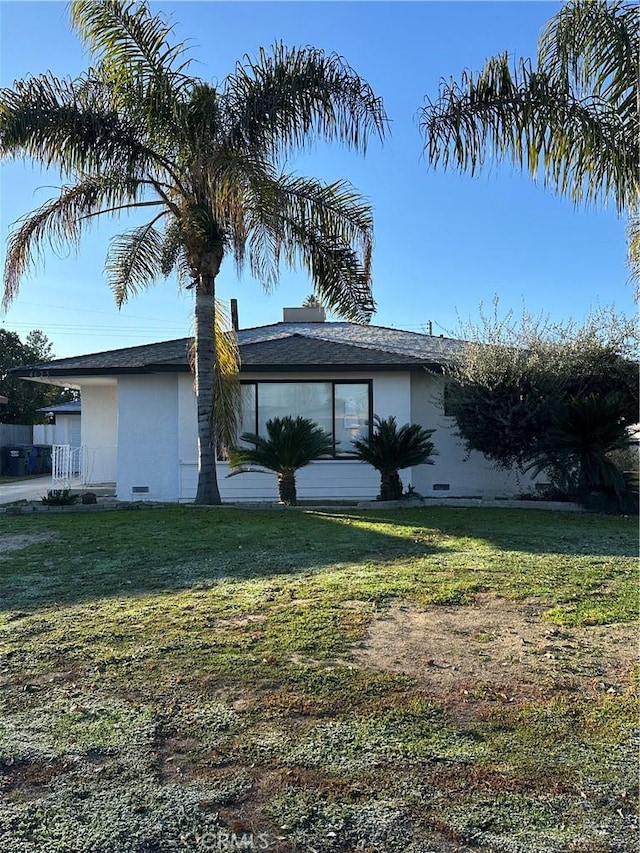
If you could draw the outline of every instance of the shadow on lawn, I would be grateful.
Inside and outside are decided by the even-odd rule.
[[[183,506],[165,510],[112,512],[92,515],[60,515],[45,518],[36,526],[22,520],[6,533],[33,538],[31,543],[10,553],[0,554],[0,611],[16,610],[25,611],[49,605],[81,603],[99,598],[204,588],[226,581],[274,581],[284,576],[309,574],[335,566],[380,563],[437,553],[440,549],[436,541],[416,540],[402,524],[395,533],[389,529],[376,529],[377,520],[367,524],[367,517],[315,512],[283,512],[229,509],[198,513]]]
[[[181,506],[163,510],[43,517],[37,525],[26,519],[6,530],[9,535],[51,535],[45,543],[42,539],[11,553],[0,554],[0,610],[25,610],[62,603],[81,603],[92,599],[212,586],[224,581],[270,580],[276,585],[279,577],[310,573],[336,565],[360,565],[384,563],[457,551],[450,538],[460,538],[462,551],[473,547],[471,540],[482,540],[495,549],[517,552],[612,556],[636,556],[635,526],[627,519],[583,515],[575,516],[527,511],[439,508],[395,510],[281,512],[232,509],[200,513]]]
[[[348,517],[355,523],[364,521],[396,526],[416,527],[438,531],[446,537],[477,539],[501,550],[539,554],[558,554],[575,556],[638,557],[637,519],[619,516],[554,512],[541,510],[519,510],[496,508],[425,507],[401,509],[390,512],[383,509],[352,513]]]

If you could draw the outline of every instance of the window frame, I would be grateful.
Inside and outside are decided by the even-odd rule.
[[[336,436],[335,432],[336,410],[336,386],[355,385],[367,385],[367,398],[369,414],[367,422],[367,435],[370,440],[373,433],[373,382],[372,378],[352,379],[325,379],[253,379],[241,380],[241,386],[254,386],[254,411],[255,411],[253,428],[249,431],[258,434],[259,412],[259,399],[258,384],[331,384],[331,402],[332,442],[333,449],[330,456],[321,457],[321,461],[336,461],[355,460],[354,451],[336,451]]]

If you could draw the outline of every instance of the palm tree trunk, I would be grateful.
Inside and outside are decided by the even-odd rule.
[[[286,472],[278,472],[277,478],[278,480],[278,489],[280,501],[287,505],[296,505],[297,501],[296,483],[294,471],[288,471]]]
[[[215,316],[215,275],[202,277],[195,290],[195,380],[197,407],[198,447],[199,463],[197,492],[194,504],[205,505],[218,505],[222,503],[218,486],[216,464],[216,445],[214,411],[214,384],[215,356],[214,326]]]
[[[397,471],[383,471],[381,474],[381,500],[385,501],[390,500],[399,500],[402,496],[402,482]]]

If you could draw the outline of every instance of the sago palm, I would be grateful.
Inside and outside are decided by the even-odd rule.
[[[379,472],[381,477],[380,500],[397,500],[402,497],[403,485],[399,475],[399,470],[422,464],[433,464],[431,457],[437,453],[430,439],[435,430],[428,430],[417,424],[406,424],[398,428],[395,416],[384,419],[374,416],[374,432],[370,438],[356,439],[352,441],[357,458],[369,464]]]
[[[529,452],[530,463],[528,470],[532,470],[536,475],[546,470],[570,491],[575,491],[581,499],[586,499],[591,491],[613,495],[621,503],[630,485],[610,457],[611,452],[629,447],[630,443],[626,422],[620,414],[622,407],[621,399],[615,391],[605,396],[592,394],[584,398],[573,397],[553,407],[550,414],[551,426]]]
[[[364,154],[371,134],[384,138],[387,122],[382,105],[369,86],[339,57],[313,48],[291,49],[279,45],[237,65],[234,72],[216,86],[191,75],[184,45],[172,43],[172,31],[161,15],[152,15],[147,4],[110,0],[76,0],[70,4],[72,22],[95,65],[78,79],[60,79],[50,74],[29,77],[0,92],[0,153],[3,158],[25,158],[59,171],[65,183],[58,196],[24,218],[10,235],[4,281],[4,307],[15,297],[21,281],[45,244],[77,246],[87,227],[98,217],[148,209],[151,219],[113,239],[105,268],[118,304],[172,272],[195,293],[195,383],[197,398],[199,473],[196,503],[220,503],[215,467],[214,376],[215,281],[227,254],[269,289],[277,282],[280,262],[306,269],[322,302],[349,320],[366,321],[373,311],[370,267],[372,220],[370,208],[345,180],[329,184],[281,171],[287,156],[319,139],[339,142]]]
[[[506,53],[490,59],[480,74],[464,73],[460,82],[442,80],[437,101],[428,100],[422,111],[422,126],[426,140],[425,152],[431,164],[452,165],[473,174],[488,161],[507,159],[577,203],[614,202],[617,212],[629,216],[629,250],[632,275],[640,283],[640,234],[639,205],[640,183],[640,113],[638,59],[640,55],[640,16],[636,2],[593,0],[575,0],[566,4],[549,22],[539,42],[537,67],[525,59],[513,67]]]
[[[275,472],[277,476],[279,497],[281,502],[288,505],[295,505],[297,501],[296,480],[296,472],[317,459],[333,452],[333,438],[311,420],[301,417],[284,416],[271,419],[266,424],[267,437],[245,432],[241,437],[244,442],[255,447],[237,447],[230,450],[229,460],[233,470],[228,476],[252,471]]]

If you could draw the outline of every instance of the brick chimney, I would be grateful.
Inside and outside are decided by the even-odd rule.
[[[233,297],[230,301],[230,308],[231,322],[233,330],[237,332],[239,329],[238,306],[238,300]]]
[[[326,319],[325,309],[321,306],[305,307],[283,308],[283,323],[324,323]]]

